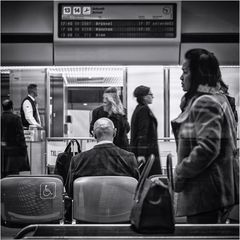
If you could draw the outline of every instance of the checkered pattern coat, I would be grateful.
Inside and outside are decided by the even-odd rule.
[[[185,109],[172,123],[173,132],[175,136],[177,144],[177,151],[178,161],[174,175],[175,191],[178,192],[176,211],[177,216],[188,216],[219,209],[235,204],[238,200],[239,166],[239,160],[237,154],[237,145],[236,122],[227,98],[223,94],[203,88],[196,96],[192,98]]]

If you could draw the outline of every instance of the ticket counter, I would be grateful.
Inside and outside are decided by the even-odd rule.
[[[44,174],[45,172],[46,147],[45,138],[45,131],[43,130],[24,130],[25,137],[28,151],[28,155],[30,164],[30,173],[31,175]]]

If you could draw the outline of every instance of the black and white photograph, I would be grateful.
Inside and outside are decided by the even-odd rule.
[[[1,239],[183,239],[239,239],[240,106],[239,19],[240,8],[238,0],[165,0],[24,0],[0,0],[1,18],[1,55],[0,59],[1,87],[1,212]]]

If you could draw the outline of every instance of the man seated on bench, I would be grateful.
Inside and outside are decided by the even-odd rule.
[[[72,158],[68,174],[66,186],[66,190],[69,196],[73,197],[73,181],[79,177],[90,176],[128,176],[133,177],[137,179],[139,178],[139,174],[137,161],[134,154],[125,150],[120,148],[113,144],[113,139],[115,135],[116,131],[113,123],[110,119],[106,118],[100,118],[95,122],[93,130],[94,136],[97,141],[97,145],[94,146],[94,148],[76,155]]]

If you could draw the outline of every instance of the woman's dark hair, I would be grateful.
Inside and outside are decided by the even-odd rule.
[[[150,88],[146,86],[141,85],[139,86],[135,89],[133,93],[134,97],[136,97],[137,102],[141,104],[145,104],[144,97],[144,96],[148,95],[149,91],[150,93]]]
[[[189,61],[189,66],[191,74],[191,84],[190,91],[193,95],[197,90],[197,89],[200,84],[205,85],[207,84],[208,86],[215,87],[218,85],[221,78],[221,74],[218,61],[214,54],[204,49],[197,48],[195,49],[188,50],[185,54],[185,59]]]

